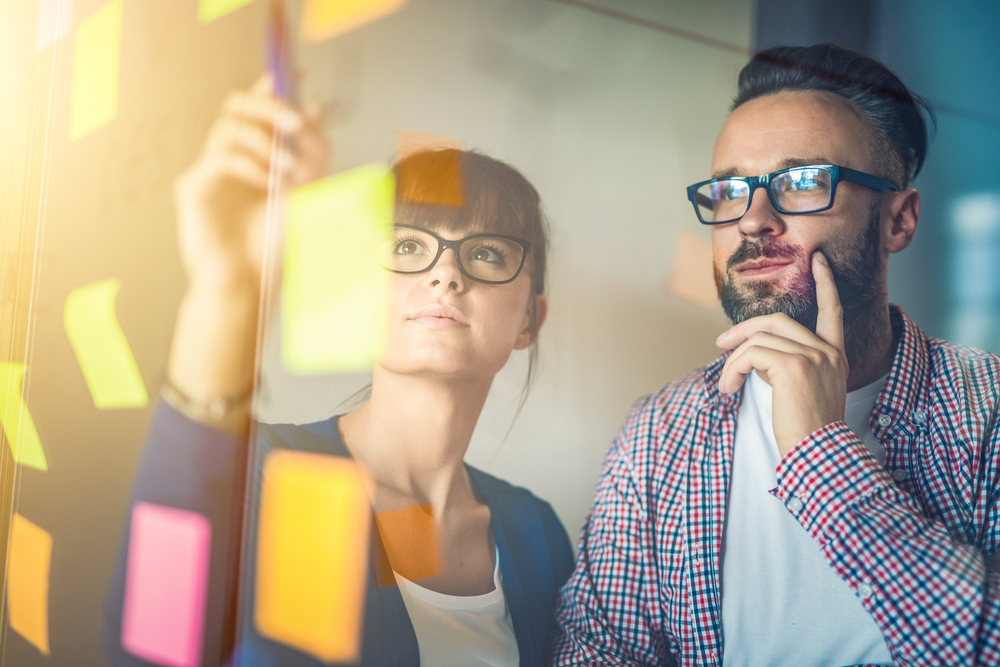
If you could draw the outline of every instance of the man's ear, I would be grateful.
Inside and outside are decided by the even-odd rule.
[[[519,350],[527,348],[536,340],[541,327],[547,316],[547,299],[545,295],[534,294],[528,299],[527,318],[527,324],[519,334],[513,349]],[[535,317],[532,319],[532,307],[534,307]]]
[[[890,253],[896,253],[906,248],[911,242],[915,233],[920,209],[920,196],[916,189],[911,188],[899,193],[894,193],[889,203],[888,218],[888,223],[883,230],[883,239],[884,249]]]

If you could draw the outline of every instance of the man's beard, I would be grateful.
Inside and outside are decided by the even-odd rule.
[[[811,269],[811,257],[806,257],[801,247],[769,236],[753,241],[745,238],[726,263],[727,281],[717,266],[713,267],[717,289],[724,312],[734,324],[759,316],[780,312],[785,313],[811,331],[815,333],[818,311],[815,281]],[[886,316],[886,297],[881,278],[883,263],[880,251],[880,198],[876,197],[869,211],[869,218],[866,231],[845,247],[828,247],[823,250],[833,272],[844,314],[846,351],[850,363],[865,360],[876,343],[876,335]],[[738,286],[733,283],[733,268],[743,262],[760,258],[787,259],[798,265],[799,271],[787,288],[762,280],[749,280]]]

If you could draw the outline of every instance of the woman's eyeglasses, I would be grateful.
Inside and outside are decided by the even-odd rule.
[[[765,186],[772,205],[778,212],[785,214],[801,214],[814,213],[829,209],[833,205],[837,183],[841,180],[849,181],[880,191],[891,189],[898,191],[897,187],[889,181],[866,173],[835,165],[811,165],[786,169],[759,176],[710,179],[687,187],[688,199],[692,202],[699,220],[704,224],[712,225],[734,222],[743,217],[749,209],[755,189]]]
[[[385,230],[376,249],[377,258],[382,267],[390,271],[403,274],[415,274],[430,271],[447,248],[453,249],[461,272],[469,278],[483,283],[500,284],[511,282],[519,275],[531,246],[529,242],[515,237],[486,233],[474,234],[459,240],[446,240],[425,229],[407,225],[396,225]]]

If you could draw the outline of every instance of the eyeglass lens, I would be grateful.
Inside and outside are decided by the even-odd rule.
[[[832,194],[832,179],[828,170],[812,167],[803,167],[782,172],[771,179],[769,187],[770,193],[779,210],[788,213],[806,213],[825,209],[830,205]],[[746,213],[750,205],[750,185],[742,180],[719,179],[701,186],[696,193],[699,214],[704,222],[717,223],[737,220]]]
[[[456,251],[460,266],[473,278],[487,282],[504,282],[513,278],[522,264],[523,249],[518,243],[502,238],[486,236],[478,236],[462,240]],[[394,227],[386,230],[377,248],[378,261],[384,268],[401,273],[417,273],[427,270],[438,256],[439,242],[434,236],[417,229]]]

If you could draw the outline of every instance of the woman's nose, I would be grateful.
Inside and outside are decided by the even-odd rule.
[[[445,248],[435,265],[429,272],[428,277],[430,281],[430,287],[436,287],[439,285],[445,285],[449,288],[455,291],[462,291],[465,287],[465,277],[462,273],[457,261],[457,250],[454,246]]]

